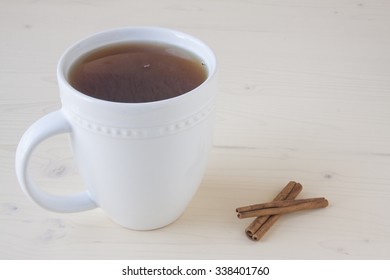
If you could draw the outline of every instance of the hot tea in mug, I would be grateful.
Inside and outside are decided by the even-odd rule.
[[[103,47],[92,51],[76,61],[70,70],[68,79],[71,85],[80,92],[95,98],[116,102],[138,103],[156,101],[175,97],[193,90],[205,81],[207,77],[207,70],[203,61],[194,54],[184,49],[168,44],[145,42],[128,42]]]

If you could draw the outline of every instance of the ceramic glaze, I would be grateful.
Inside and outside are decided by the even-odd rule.
[[[16,157],[16,170],[18,179],[25,193],[39,205],[49,210],[60,212],[76,212],[100,207],[113,220],[125,227],[138,230],[147,230],[162,227],[176,220],[184,211],[199,187],[205,170],[212,139],[215,97],[217,92],[215,79],[216,63],[214,54],[204,43],[189,35],[172,30],[154,27],[128,27],[98,33],[75,44],[66,51],[59,61],[57,72],[62,108],[45,116],[32,125],[23,136],[18,147]],[[177,97],[148,103],[118,103],[101,100],[84,95],[70,86],[67,80],[67,74],[71,65],[79,57],[93,49],[109,44],[132,40],[137,41],[145,41],[149,40],[170,43],[193,52],[201,58],[207,66],[208,77],[203,84],[191,91]],[[85,185],[85,191],[71,196],[55,196],[42,191],[31,179],[28,172],[28,161],[35,147],[47,138],[60,133],[69,133],[75,158]]]

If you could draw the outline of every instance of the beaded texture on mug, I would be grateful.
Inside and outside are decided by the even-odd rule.
[[[134,128],[116,127],[112,127],[104,125],[98,123],[84,118],[73,111],[67,111],[67,115],[78,125],[92,132],[102,134],[107,136],[116,137],[130,138],[135,139],[140,139],[165,136],[177,133],[192,127],[198,124],[204,120],[213,112],[214,108],[214,102],[210,102],[210,103],[198,112],[184,119],[167,125],[143,128]]]

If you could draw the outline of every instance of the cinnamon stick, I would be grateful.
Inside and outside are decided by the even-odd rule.
[[[237,208],[236,211],[237,213],[248,212],[256,210],[266,209],[267,208],[282,207],[294,205],[299,204],[306,202],[319,200],[320,199],[325,199],[322,197],[320,198],[310,198],[306,199],[286,200],[277,200],[279,201],[274,200],[271,202],[250,205]]]
[[[252,217],[265,216],[275,215],[289,213],[304,210],[314,209],[321,208],[328,206],[328,202],[325,198],[321,197],[322,198],[313,198],[296,200],[292,200],[278,201],[254,205],[238,208],[238,213],[237,215],[240,219]],[[248,211],[242,211],[242,209],[246,210]]]
[[[299,193],[300,193],[302,189],[302,185],[293,181],[290,181],[274,199],[273,201],[294,200]],[[250,238],[254,240],[258,240],[256,234],[259,230],[267,221],[270,217],[271,216],[261,216],[254,219],[254,220],[245,230],[246,235]],[[272,218],[275,220],[274,221],[271,225],[279,218],[279,215],[276,215],[277,218]]]

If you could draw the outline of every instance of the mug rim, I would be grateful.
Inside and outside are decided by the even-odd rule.
[[[216,75],[217,69],[217,60],[214,52],[209,46],[199,39],[191,35],[174,29],[154,26],[126,26],[122,27],[109,29],[94,33],[75,42],[66,49],[61,56],[57,65],[57,78],[59,83],[66,87],[66,92],[71,92],[76,96],[88,102],[100,103],[102,105],[129,106],[154,106],[181,100],[186,98],[190,95],[196,94],[195,92],[206,85]],[[103,43],[99,46],[92,47],[89,51],[85,51],[77,56],[71,64],[65,70],[68,57],[71,53],[77,51],[77,48],[99,37],[108,35],[109,34],[125,32],[145,32],[147,31],[170,34],[184,40],[187,39],[200,46],[207,52],[210,58],[207,63],[207,66],[210,62],[207,73],[207,77],[200,85],[189,91],[174,97],[154,101],[133,103],[129,102],[118,102],[101,99],[90,96],[74,88],[69,82],[66,76],[66,70],[68,71],[75,62],[82,56],[90,51],[100,48],[98,47],[109,45],[116,42],[122,42],[131,41],[131,37],[129,40],[111,40]],[[196,53],[202,60],[206,58]],[[156,40],[151,38],[154,42],[159,41],[164,42],[161,40]],[[193,51],[181,46],[181,48],[185,48],[188,51],[193,52]]]

